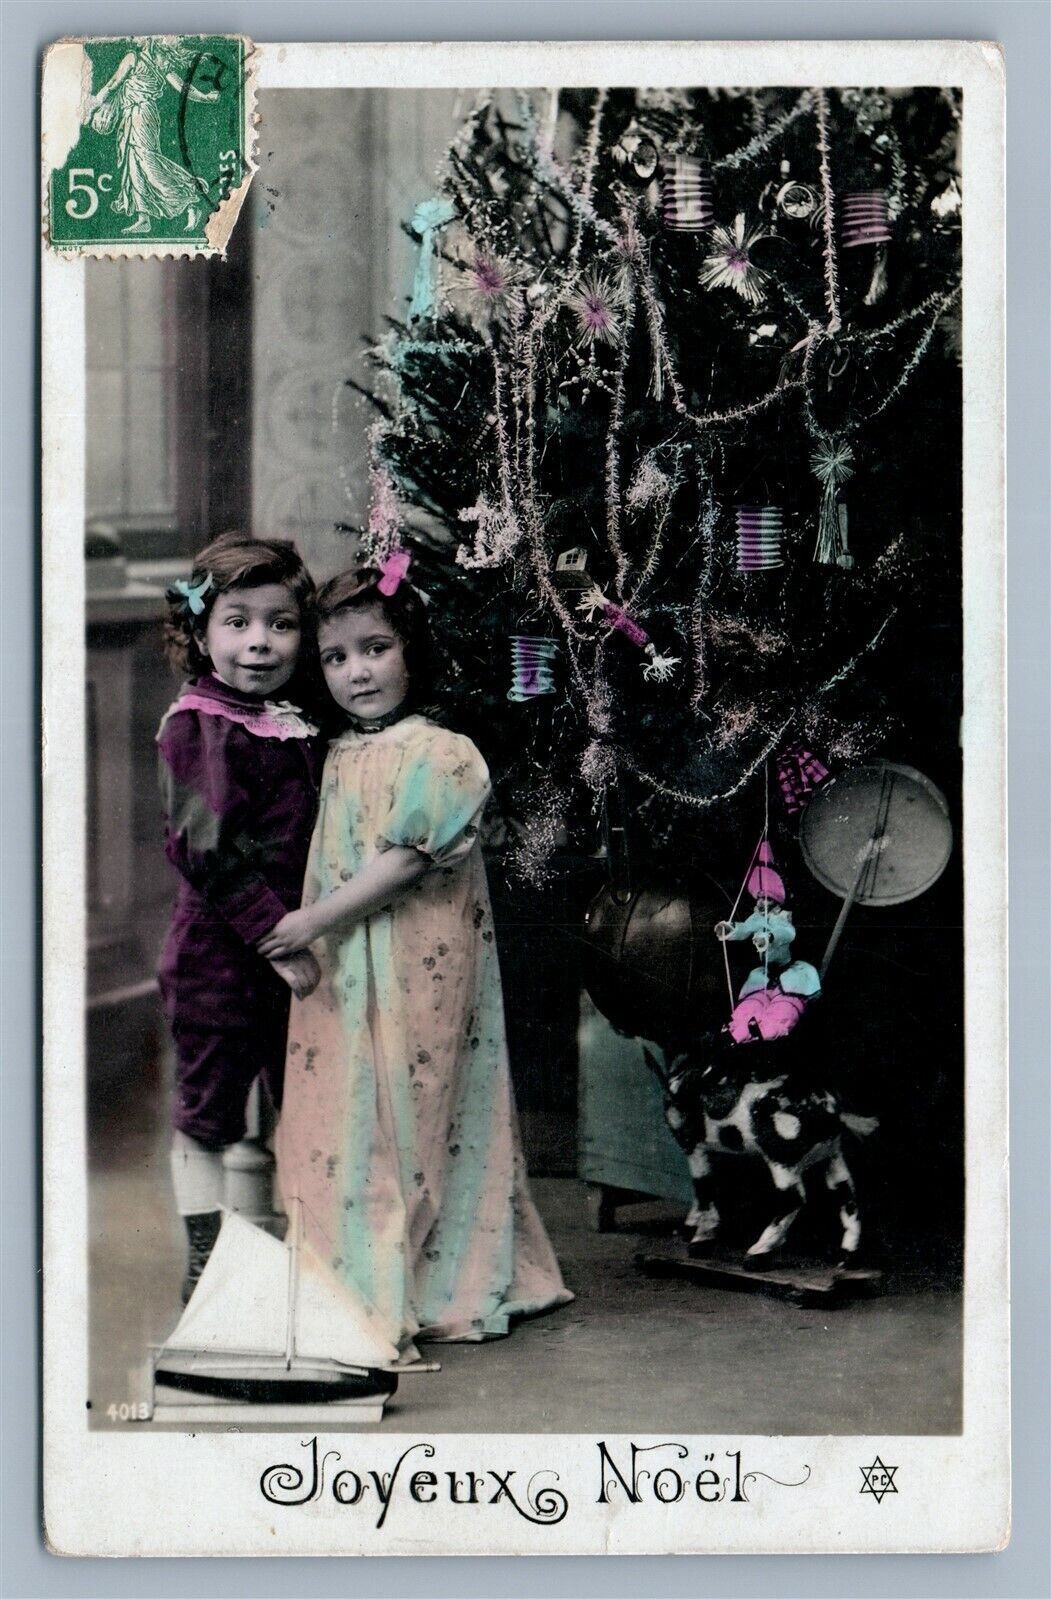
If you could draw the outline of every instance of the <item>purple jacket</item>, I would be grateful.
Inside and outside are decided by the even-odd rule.
[[[177,903],[159,971],[170,1019],[204,1026],[253,1025],[262,992],[278,980],[253,947],[289,910],[298,906],[316,806],[322,750],[314,728],[293,707],[248,697],[209,676],[190,684],[165,715],[157,735],[160,783],[166,819],[165,853],[180,874]]]

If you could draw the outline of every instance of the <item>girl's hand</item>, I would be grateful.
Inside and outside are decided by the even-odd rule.
[[[730,922],[724,920],[717,923],[714,929],[715,935],[721,942],[725,942],[729,937],[733,929]]]
[[[296,998],[302,999],[308,996],[317,986],[320,980],[321,972],[317,960],[308,949],[283,959],[272,959],[270,963],[276,972],[289,986]]]
[[[287,913],[259,943],[257,949],[268,960],[283,959],[302,951],[319,935],[310,909],[301,909]]]

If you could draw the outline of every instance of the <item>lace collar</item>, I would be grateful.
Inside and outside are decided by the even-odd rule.
[[[241,693],[210,674],[187,686],[162,718],[158,734],[171,716],[180,712],[194,710],[202,714],[222,717],[235,722],[257,737],[281,739],[315,737],[319,728],[307,719],[298,707],[288,701],[263,700]]]

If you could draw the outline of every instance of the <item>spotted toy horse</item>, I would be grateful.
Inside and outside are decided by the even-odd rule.
[[[647,1048],[644,1055],[664,1088],[666,1121],[687,1158],[695,1199],[686,1221],[691,1256],[709,1253],[716,1239],[721,1221],[716,1203],[709,1150],[757,1155],[764,1160],[778,1195],[778,1206],[768,1225],[746,1253],[752,1266],[762,1266],[784,1245],[790,1228],[807,1201],[804,1173],[820,1174],[838,1207],[841,1232],[839,1267],[847,1267],[857,1259],[861,1230],[854,1184],[841,1147],[844,1127],[860,1136],[873,1132],[878,1121],[845,1112],[834,1092],[818,1082],[802,1058],[797,1037],[735,1045],[724,1032],[708,1038],[692,1050],[660,1060]]]

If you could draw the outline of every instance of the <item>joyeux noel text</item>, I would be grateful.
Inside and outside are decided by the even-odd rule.
[[[377,1529],[383,1527],[395,1502],[423,1506],[442,1504],[476,1507],[505,1506],[533,1524],[552,1527],[563,1521],[571,1508],[557,1469],[536,1469],[529,1477],[517,1469],[442,1467],[433,1444],[417,1441],[404,1449],[388,1471],[344,1463],[340,1450],[323,1447],[316,1436],[300,1445],[308,1453],[301,1463],[282,1461],[265,1467],[258,1484],[263,1498],[274,1506],[301,1507],[328,1498],[340,1505],[375,1512]],[[740,1450],[697,1454],[679,1441],[644,1445],[619,1440],[611,1444],[597,1442],[593,1486],[595,1503],[639,1505],[646,1502],[668,1505],[689,1499],[706,1503],[748,1503],[746,1486],[755,1476],[768,1474],[744,1470]]]

